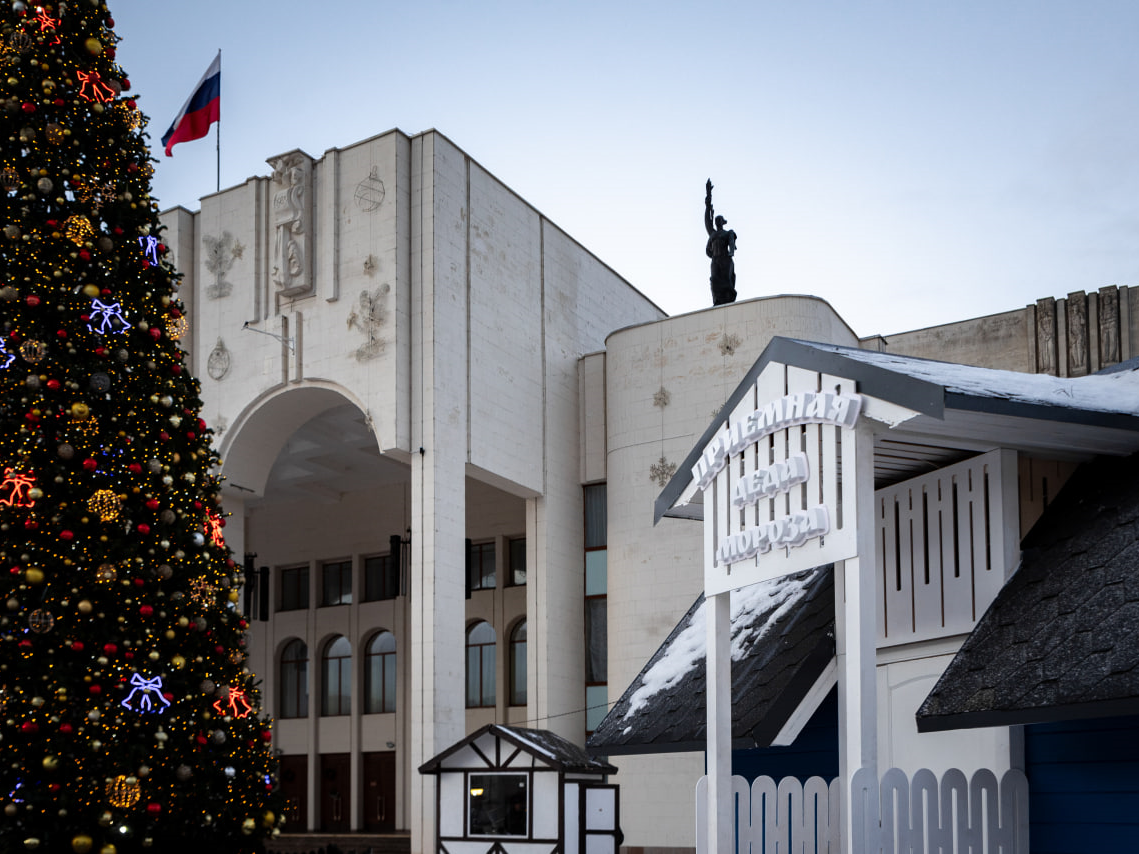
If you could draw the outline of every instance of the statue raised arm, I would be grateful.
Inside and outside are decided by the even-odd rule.
[[[736,235],[734,231],[723,229],[727,219],[721,216],[715,216],[712,201],[713,184],[709,178],[706,184],[705,211],[705,224],[708,237],[706,253],[711,260],[711,269],[710,282],[714,305],[720,305],[734,302],[736,298],[734,264],[733,258],[736,247]]]

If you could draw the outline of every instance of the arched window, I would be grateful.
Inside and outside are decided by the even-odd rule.
[[[396,644],[395,637],[390,631],[380,631],[372,637],[366,648],[365,657],[365,713],[369,714],[395,712],[396,707]]]
[[[286,644],[281,654],[280,667],[279,718],[302,718],[308,715],[308,654],[306,644],[297,638]]]
[[[527,671],[526,667],[527,631],[526,621],[522,620],[516,624],[510,635],[509,648],[509,689],[510,705],[517,706],[523,706],[527,704]]]
[[[322,703],[321,712],[322,716],[350,715],[351,702],[351,644],[344,636],[337,636],[326,645],[322,659]]]
[[[495,707],[495,653],[496,633],[488,622],[477,622],[469,629],[467,635],[467,708]]]

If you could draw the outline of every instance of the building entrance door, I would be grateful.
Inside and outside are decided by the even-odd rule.
[[[395,768],[395,751],[363,753],[363,830],[381,833],[392,832],[396,829],[395,812],[396,779]]]
[[[307,755],[282,755],[280,759],[279,772],[281,791],[285,799],[285,816],[287,828],[303,831],[307,828]]]
[[[350,763],[349,754],[321,754],[320,759],[320,830],[327,832],[347,832],[350,828],[351,805],[350,800]]]

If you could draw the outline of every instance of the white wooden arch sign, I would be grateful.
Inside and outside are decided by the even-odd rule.
[[[851,380],[772,362],[765,367],[705,447],[691,471],[695,487],[703,492],[705,545],[705,595],[710,596],[821,565],[857,557],[855,494],[851,475],[844,490],[842,471],[853,474],[857,423],[863,403]]]

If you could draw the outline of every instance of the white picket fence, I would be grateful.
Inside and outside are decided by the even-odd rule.
[[[867,768],[857,771],[852,781],[853,829],[851,854],[1029,854],[1028,783],[1022,771],[1010,770],[998,781],[994,772],[982,768],[969,779],[959,769],[949,769],[940,780],[928,769],[918,770],[911,781],[901,769],[889,769],[878,784]],[[735,854],[840,854],[839,780],[784,778],[777,783],[772,777],[760,776],[750,786],[742,776],[732,777],[733,812],[736,817]],[[707,777],[702,777],[696,788],[696,854],[707,854]]]

